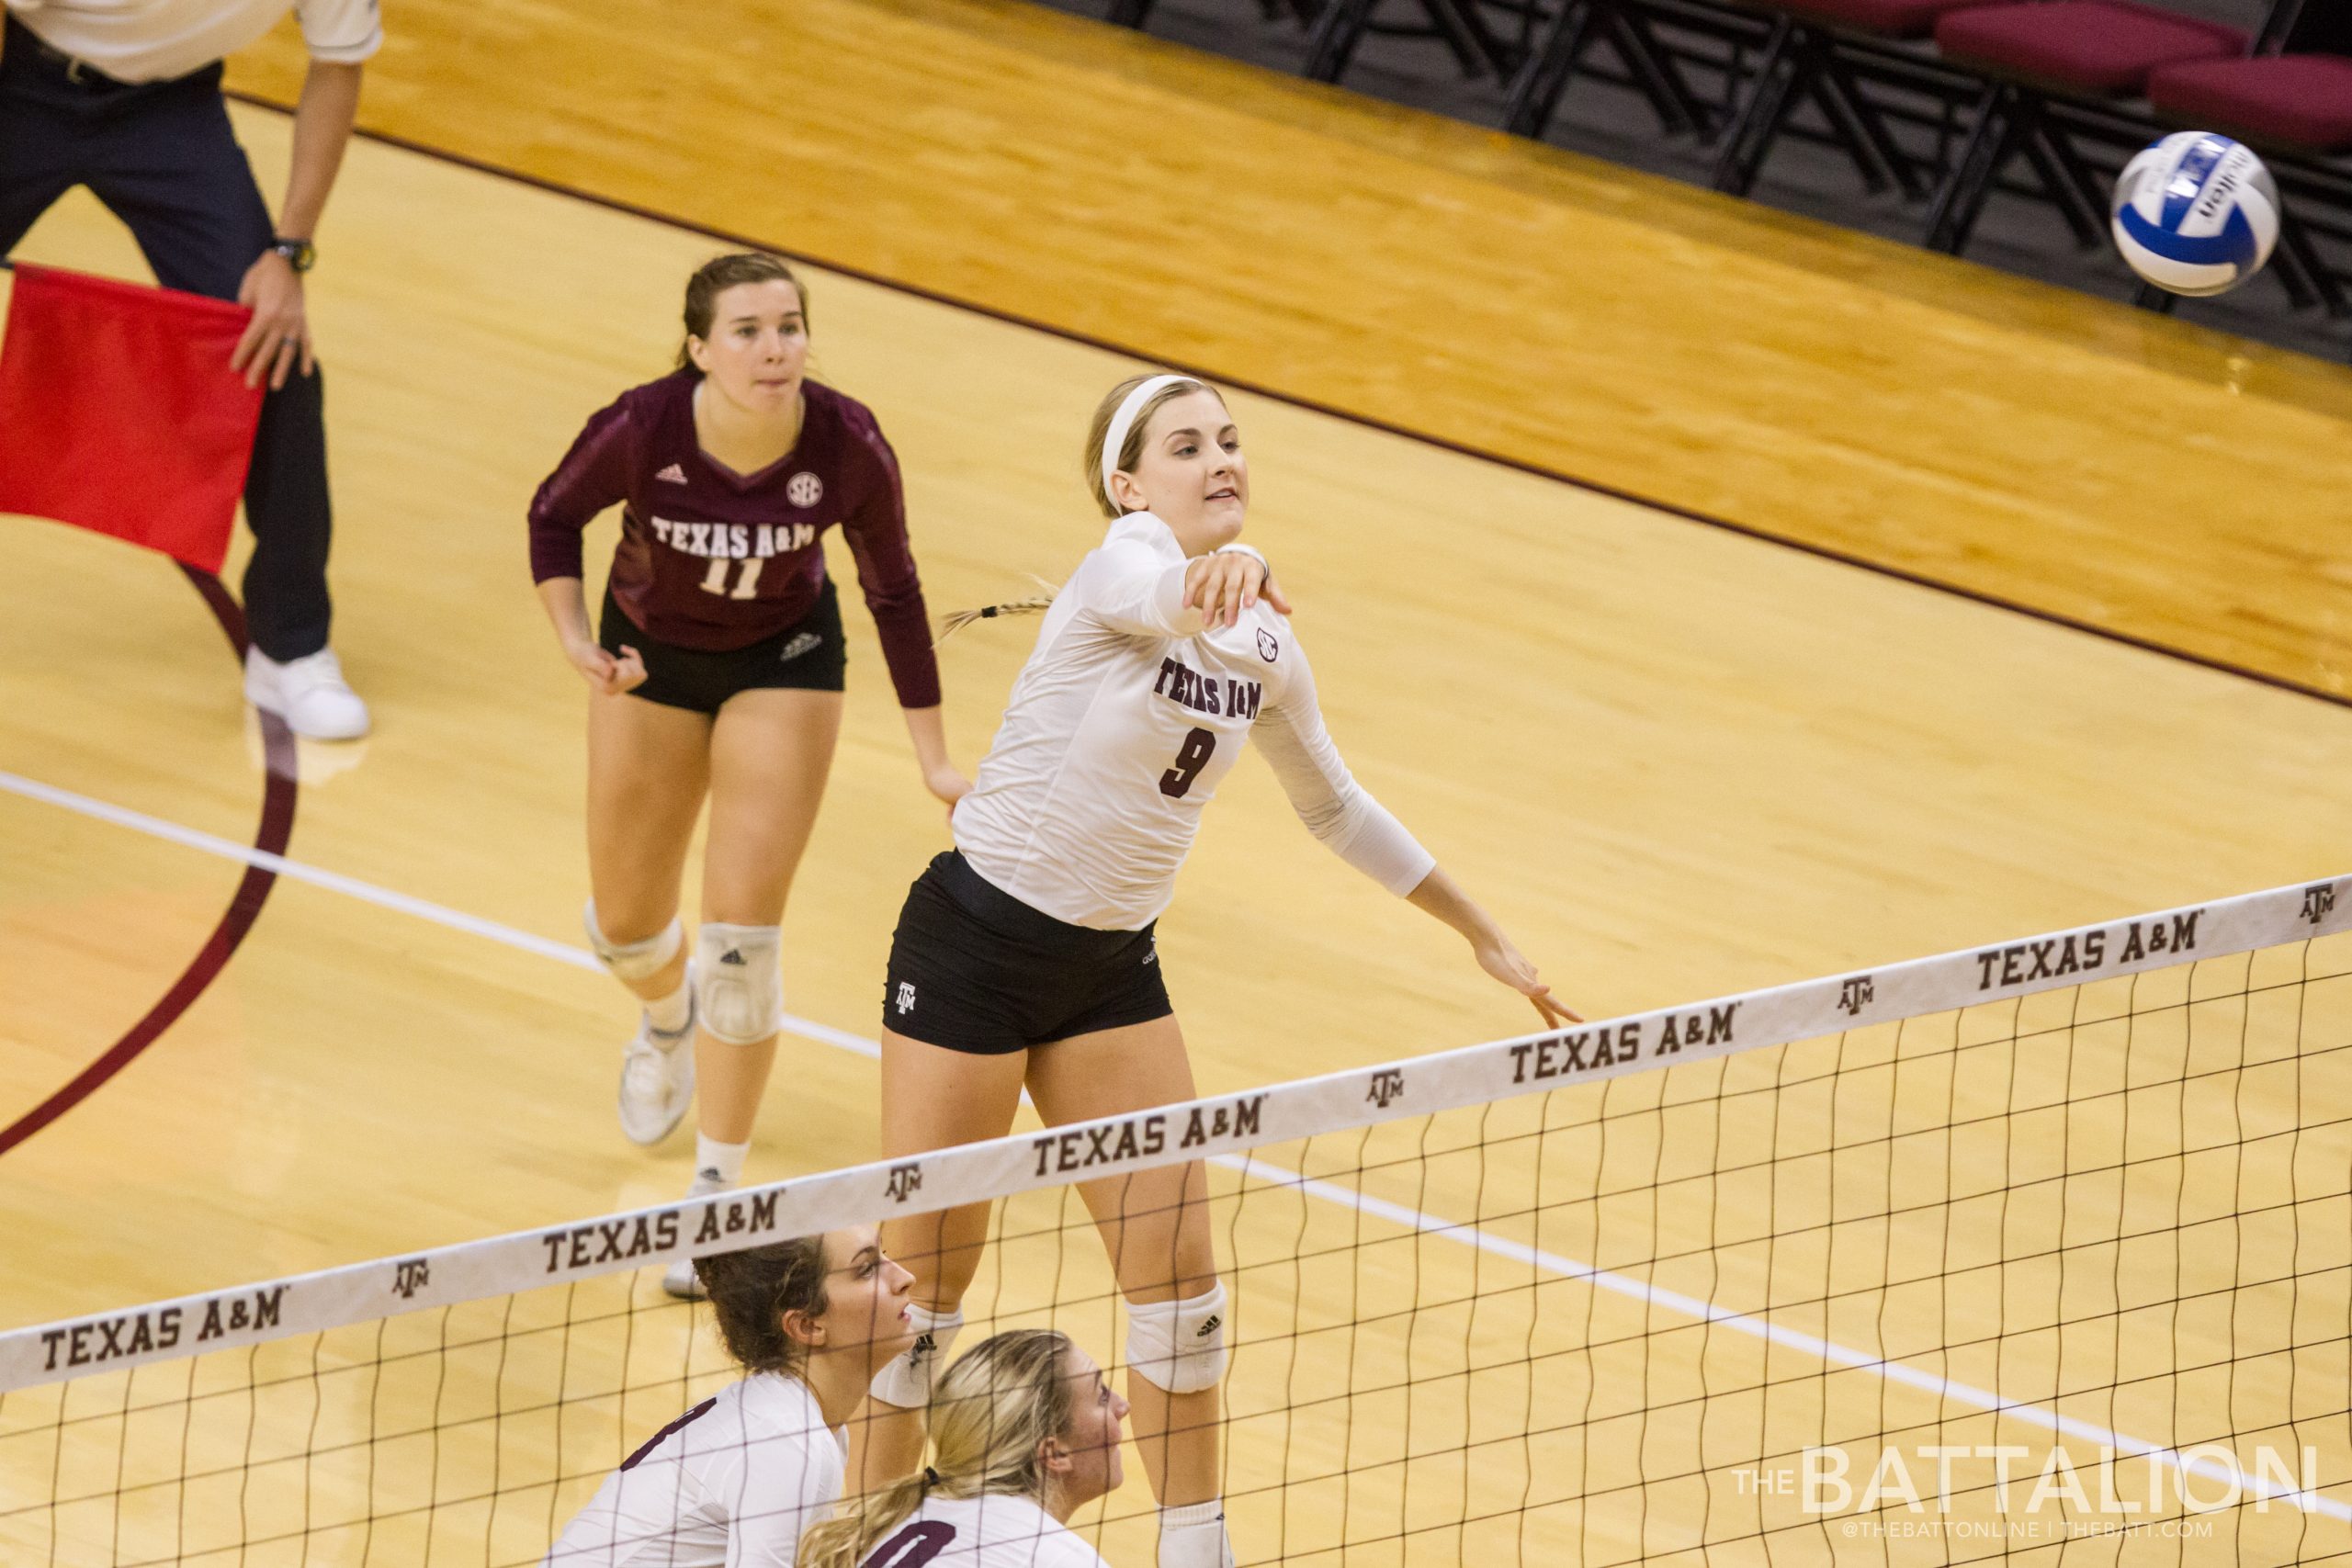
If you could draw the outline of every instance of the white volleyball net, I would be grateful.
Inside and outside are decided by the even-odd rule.
[[[988,1198],[998,1201],[963,1346],[1001,1326],[1056,1325],[1115,1368],[1125,1323],[1078,1184],[1195,1157],[1207,1161],[1218,1261],[1233,1303],[1224,1449],[1228,1529],[1244,1564],[1911,1565],[2045,1553],[2047,1562],[2312,1563],[2352,1551],[2352,879],[2336,879],[1250,1091],[1117,1119],[0,1335],[0,1559],[11,1564],[530,1564],[625,1455],[734,1376],[703,1309],[662,1295],[656,1267],[679,1258]],[[1153,1501],[1134,1461],[1127,1484],[1073,1520],[1116,1565],[1153,1561]]]

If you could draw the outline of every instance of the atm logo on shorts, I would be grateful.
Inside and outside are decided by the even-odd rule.
[[[901,982],[897,985],[894,1003],[896,1011],[902,1016],[910,1011],[915,1005],[916,998],[915,988],[910,982]]]

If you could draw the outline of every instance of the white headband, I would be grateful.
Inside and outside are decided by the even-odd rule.
[[[1147,378],[1131,390],[1122,401],[1107,427],[1101,457],[1101,481],[1104,496],[1116,508],[1120,503],[1112,488],[1112,480],[1119,467],[1118,458],[1139,411],[1154,397],[1170,387],[1186,384],[1201,385],[1195,377],[1162,374]]]

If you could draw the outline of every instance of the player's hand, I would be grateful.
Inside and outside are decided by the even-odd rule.
[[[1283,615],[1291,614],[1291,604],[1273,583],[1269,567],[1252,557],[1237,551],[1213,553],[1195,558],[1188,564],[1182,604],[1186,607],[1199,606],[1205,626],[1231,626],[1261,598]]]
[[[1550,1028],[1565,1022],[1583,1022],[1582,1017],[1552,995],[1550,987],[1542,982],[1533,967],[1507,939],[1498,935],[1489,941],[1473,944],[1481,967],[1494,978],[1523,994]]]
[[[243,373],[248,388],[260,385],[266,376],[272,390],[281,388],[297,364],[305,377],[314,372],[315,361],[307,319],[302,280],[287,259],[273,251],[266,251],[245,273],[236,299],[254,312],[230,360],[232,369]]]
[[[566,646],[567,655],[594,690],[607,695],[622,694],[643,683],[648,675],[637,649],[625,645],[617,658],[596,643],[586,639]]]
[[[971,782],[954,767],[944,765],[924,771],[925,787],[948,807],[951,815],[956,805],[972,787]]]

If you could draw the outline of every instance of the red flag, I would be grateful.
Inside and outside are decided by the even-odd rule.
[[[0,511],[51,518],[138,543],[216,574],[225,558],[236,502],[243,488],[264,393],[228,367],[251,312],[232,302],[19,263],[0,348]]]

